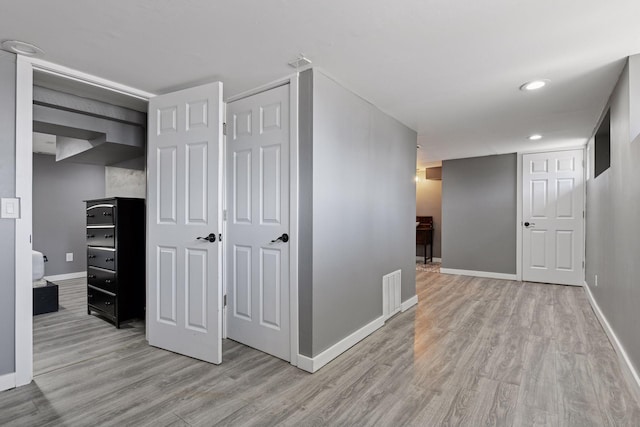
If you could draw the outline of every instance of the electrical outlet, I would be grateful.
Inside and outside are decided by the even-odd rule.
[[[73,260],[73,253],[66,253],[66,261],[68,262],[72,262]]]
[[[595,287],[599,286],[598,285],[598,275],[595,275]]]

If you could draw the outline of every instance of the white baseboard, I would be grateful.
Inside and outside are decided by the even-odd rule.
[[[16,386],[15,373],[10,373],[8,374],[0,375],[0,392],[3,391],[17,387]]]
[[[298,368],[313,373],[317,371],[331,361],[368,336],[384,325],[384,315],[371,322],[322,352],[313,358],[298,354]]]
[[[64,280],[80,278],[86,277],[87,273],[86,271],[80,271],[82,272],[77,272],[64,274],[56,275],[46,276],[43,278],[49,281]]]
[[[401,303],[401,312],[405,312],[406,311],[418,303],[418,297],[419,296],[415,295],[414,296]]]
[[[479,277],[484,278],[490,278],[508,280],[517,280],[516,274],[511,274],[491,272],[479,271],[465,270],[445,268],[440,268],[440,273],[445,274],[459,275]]]
[[[588,285],[585,280],[583,287],[590,303],[599,321],[606,333],[619,359],[623,374],[627,379],[629,384],[633,387],[636,397],[636,398],[640,399],[640,377],[638,373],[635,369],[622,344],[613,330],[604,314],[597,303]]]
[[[437,257],[433,257],[432,260],[432,262],[442,262],[441,258]],[[417,256],[416,254],[416,261],[420,261],[424,262],[424,256]]]

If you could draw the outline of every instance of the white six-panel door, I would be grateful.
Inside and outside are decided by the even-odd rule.
[[[221,245],[217,237],[221,230],[222,116],[222,83],[214,83],[152,98],[149,103],[147,232],[148,248],[147,252],[148,276],[147,317],[148,338],[151,345],[213,363],[222,363],[222,320]],[[217,238],[214,242],[197,238],[211,234]]]
[[[289,233],[289,84],[227,104],[227,125],[228,129],[226,157],[227,185],[227,234],[226,239],[227,293],[228,297],[227,316],[227,332],[229,338],[288,361],[290,360],[289,314],[289,243],[277,238]]]
[[[575,285],[582,285],[584,278],[583,268],[584,250],[584,171],[582,150],[571,150],[523,155],[523,262],[522,279],[528,281]]]

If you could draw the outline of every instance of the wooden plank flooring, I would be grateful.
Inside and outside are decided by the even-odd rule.
[[[151,425],[156,426],[263,425],[307,426],[497,425],[535,426],[640,426],[640,409],[621,373],[618,361],[581,288],[515,282],[417,272],[418,306],[391,319],[384,327],[315,374],[308,374],[265,354],[230,341],[224,342],[223,365],[215,366],[148,346],[144,339],[144,323],[137,321],[118,330],[98,317],[86,315],[86,293],[83,279],[60,283],[60,312],[34,317],[34,382],[28,386],[0,393],[0,425],[39,426]]]

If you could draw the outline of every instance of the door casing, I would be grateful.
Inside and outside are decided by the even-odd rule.
[[[516,236],[516,280],[522,281],[523,251],[522,222],[523,224],[523,193],[522,189],[523,179],[523,154],[530,154],[562,151],[575,150],[584,150],[583,157],[586,166],[583,169],[585,186],[583,184],[583,210],[586,214],[586,185],[588,165],[586,164],[588,161],[585,144],[578,146],[572,146],[560,148],[543,150],[525,151],[517,153],[517,193],[516,197],[517,201]],[[583,221],[583,261],[586,261],[586,221]],[[583,269],[583,283],[584,281],[584,275],[585,269]]]
[[[32,266],[31,252],[32,220],[32,134],[33,70],[49,73],[146,101],[157,95],[41,59],[17,55],[16,92],[16,197],[21,199],[21,217],[16,220],[15,232],[15,376],[12,382],[17,386],[29,384],[33,378],[33,353],[32,290],[31,286]],[[288,83],[290,87],[290,281],[290,329],[291,365],[298,366],[299,327],[298,322],[298,208],[299,204],[298,119],[298,72],[294,74],[229,98],[226,102],[248,96]],[[223,337],[226,338],[226,306],[223,315]],[[227,286],[226,270],[223,268],[223,283]],[[226,232],[226,220],[223,224],[223,237]],[[27,282],[30,286],[19,286]],[[225,140],[223,149],[227,149]]]
[[[298,74],[296,73],[287,77],[231,97],[226,100],[227,103],[242,99],[289,83],[289,138],[290,142],[289,153],[290,182],[289,189],[290,200],[289,211],[289,288],[290,358],[290,364],[298,366],[299,337],[298,312],[298,253],[299,241],[298,236],[299,220],[298,216],[299,208],[299,166],[298,153],[299,149],[298,128]],[[227,200],[226,193],[228,186],[226,181],[227,175],[225,170],[224,177],[224,206],[223,239],[227,234]],[[228,273],[223,260],[223,271],[224,295],[227,296]],[[225,306],[223,316],[223,338],[227,338],[227,306]],[[224,141],[223,155],[226,160],[227,148],[227,139],[225,135]],[[225,105],[225,123],[227,117]],[[223,257],[230,255],[225,252]]]
[[[20,218],[15,220],[15,375],[14,382],[16,387],[28,384],[33,380],[33,334],[32,303],[33,299],[31,283],[32,271],[31,251],[32,247],[32,173],[33,169],[32,148],[33,118],[32,114],[33,96],[33,72],[39,71],[55,75],[146,101],[155,95],[149,92],[143,91],[89,74],[36,58],[25,57],[17,54],[16,62],[16,197],[20,199]]]

